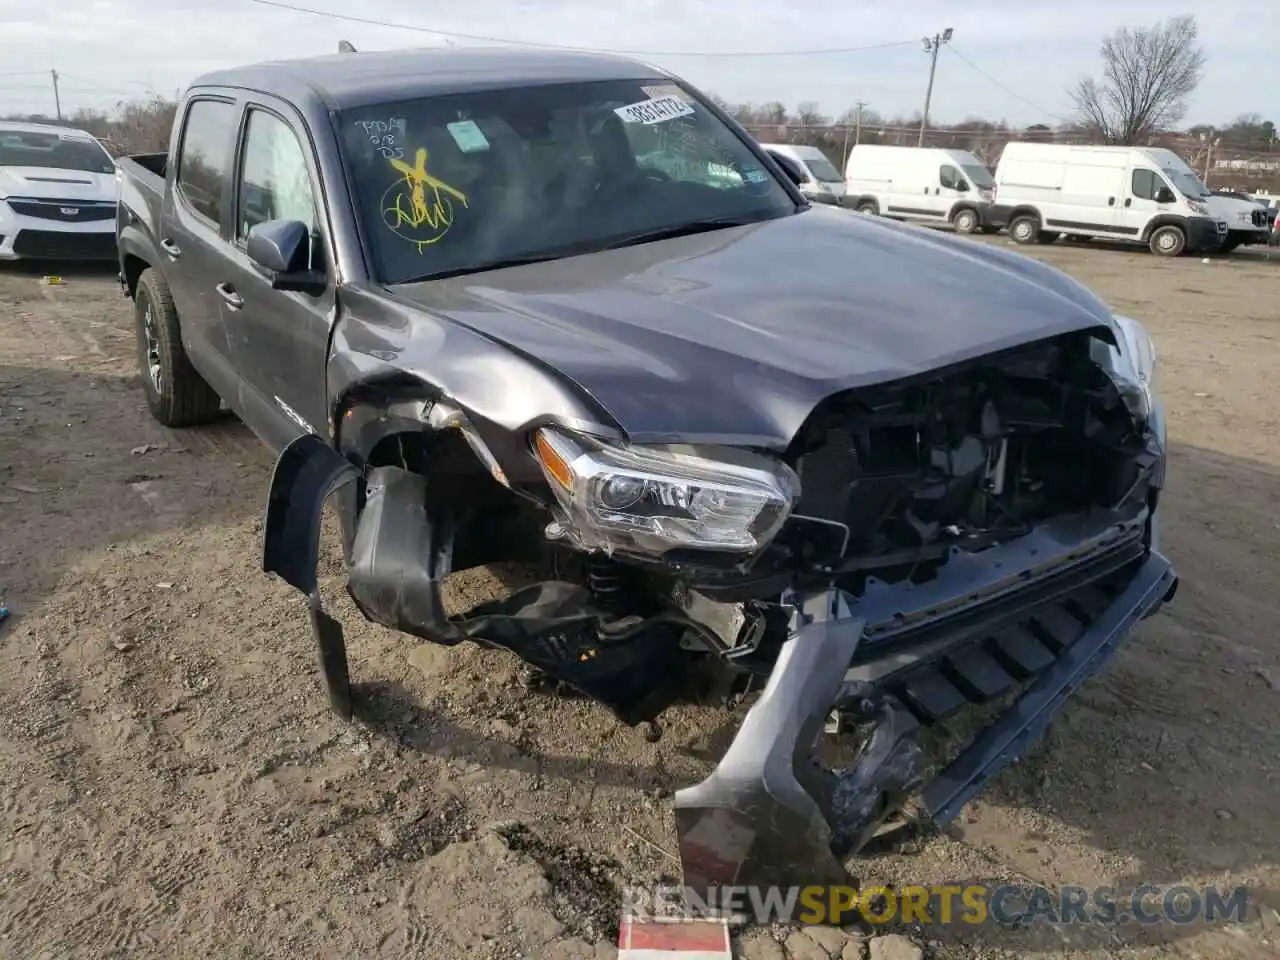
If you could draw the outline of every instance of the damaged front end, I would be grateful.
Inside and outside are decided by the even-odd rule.
[[[627,724],[654,719],[679,696],[754,701],[735,739],[709,778],[674,796],[686,885],[849,883],[845,863],[916,793],[935,822],[945,822],[1042,733],[1069,693],[1102,667],[1134,625],[1173,595],[1177,576],[1159,553],[1155,512],[1165,464],[1162,414],[1153,392],[1154,353],[1140,326],[1121,320],[1118,350],[1087,332],[1063,335],[905,381],[838,394],[818,406],[784,454],[678,444],[631,446],[552,426],[536,430],[499,463],[458,411],[424,401],[414,416],[423,436],[388,456],[346,457],[315,436],[295,440],[276,465],[266,528],[264,565],[307,595],[332,703],[346,717],[353,712],[341,627],[321,609],[315,574],[322,502],[347,483],[359,492],[348,500],[348,592],[367,618],[439,644],[469,640],[510,650],[542,672],[606,704]],[[542,570],[527,586],[447,616],[440,583],[452,570],[518,558]],[[933,772],[918,734],[971,704],[1011,704],[940,772]],[[835,731],[857,749],[843,769],[817,758]],[[456,457],[444,435],[464,437]]]

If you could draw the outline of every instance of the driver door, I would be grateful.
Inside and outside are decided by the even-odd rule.
[[[1165,205],[1158,203],[1156,199],[1162,189],[1170,189],[1162,176],[1150,168],[1134,167],[1130,170],[1122,201],[1116,215],[1116,231],[1127,236],[1141,236],[1146,226],[1155,216],[1164,211]]]
[[[243,407],[252,430],[277,450],[302,433],[327,434],[328,406],[326,380],[327,351],[335,298],[332,281],[320,295],[275,290],[247,257],[246,246],[250,230],[259,223],[279,219],[302,221],[311,230],[313,267],[323,271],[329,260],[319,203],[318,178],[310,146],[286,108],[260,98],[248,102],[236,158],[232,219],[233,236],[219,277],[224,323],[234,362],[245,372]]]

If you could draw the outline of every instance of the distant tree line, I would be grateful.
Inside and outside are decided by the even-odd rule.
[[[1196,168],[1231,157],[1280,160],[1275,123],[1257,114],[1244,114],[1221,126],[1198,125],[1182,132],[1176,129],[1203,74],[1205,59],[1194,18],[1181,15],[1149,27],[1125,28],[1103,39],[1100,51],[1102,74],[1082,79],[1069,92],[1075,104],[1075,115],[1064,123],[1039,122],[1020,129],[998,121],[973,116],[958,123],[930,125],[926,137],[927,145],[969,150],[993,167],[1005,143],[1015,139],[1047,142],[1167,145],[1178,150]],[[870,107],[850,108],[835,116],[825,115],[814,101],[801,102],[792,108],[780,102],[731,104],[712,93],[714,100],[760,140],[811,144],[820,147],[839,168],[851,146],[858,142],[911,145],[919,142],[920,114],[885,116]],[[119,103],[113,111],[82,110],[63,121],[97,135],[116,155],[166,150],[177,104],[159,97],[150,100]],[[1280,167],[1274,173],[1224,174],[1225,179],[1251,178],[1265,188],[1273,178],[1280,188]],[[42,116],[9,117],[54,122]]]

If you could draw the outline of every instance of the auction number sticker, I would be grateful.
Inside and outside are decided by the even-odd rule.
[[[694,109],[680,98],[673,96],[666,96],[638,102],[617,108],[613,111],[625,122],[649,125],[664,122],[695,114]]]

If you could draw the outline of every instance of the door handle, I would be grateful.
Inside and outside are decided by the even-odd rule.
[[[1110,206],[1114,206],[1115,204],[1115,199],[1117,199],[1113,196],[1108,198],[1108,205]]]
[[[225,283],[219,283],[215,288],[218,293],[232,310],[238,310],[242,307],[244,302],[242,297],[229,285]]]
[[[160,246],[171,259],[178,259],[181,255],[181,250],[179,246],[170,239],[165,238],[160,241]]]
[[[1124,202],[1124,207],[1130,207],[1132,202],[1132,198],[1126,198]]]

